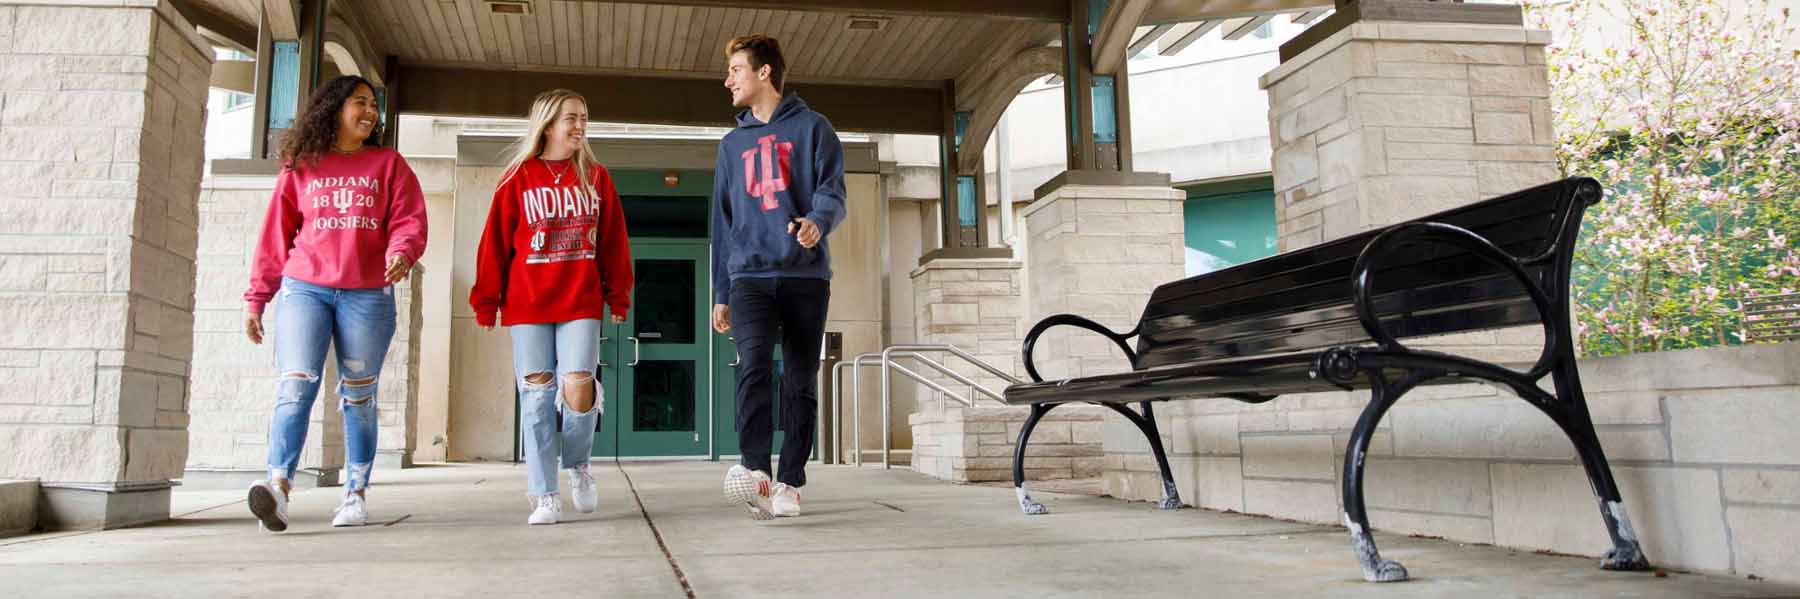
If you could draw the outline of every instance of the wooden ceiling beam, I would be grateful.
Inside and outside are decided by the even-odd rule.
[[[398,65],[395,77],[403,88],[397,107],[399,113],[501,118],[524,117],[534,96],[542,90],[561,87],[578,91],[589,98],[590,118],[596,121],[703,126],[730,126],[737,110],[730,106],[728,93],[716,78],[705,79],[515,70],[485,70],[436,66]],[[830,119],[837,130],[876,133],[940,134],[943,121],[943,89],[791,82],[787,85],[813,108]]]
[[[640,0],[641,3],[662,5],[810,11],[846,14],[905,15],[965,18],[1023,20],[1068,23],[1071,4],[1066,0],[982,0],[974,2],[966,0]],[[576,0],[587,2],[604,0]]]

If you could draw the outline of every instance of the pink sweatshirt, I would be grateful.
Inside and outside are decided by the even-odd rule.
[[[276,182],[253,259],[250,286],[244,297],[251,312],[259,314],[279,289],[283,275],[317,285],[342,289],[384,288],[387,257],[398,254],[415,264],[426,246],[427,220],[422,192],[415,175],[397,151],[372,146],[349,156],[331,152],[321,155],[316,166],[282,170]]]

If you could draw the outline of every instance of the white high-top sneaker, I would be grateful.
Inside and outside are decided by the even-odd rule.
[[[561,512],[561,504],[557,494],[553,493],[534,497],[531,499],[534,509],[528,519],[528,525],[550,525],[558,523]]]
[[[777,483],[774,488],[772,495],[772,511],[775,516],[782,517],[795,517],[801,515],[800,500],[800,490],[784,483]]]
[[[774,519],[771,502],[771,487],[768,475],[761,471],[752,471],[741,465],[735,465],[728,471],[723,484],[724,494],[728,500],[745,505],[752,519],[761,521]]]
[[[588,464],[581,464],[573,468],[569,469],[572,491],[571,501],[575,510],[582,513],[593,513],[597,507],[597,484],[590,472]]]
[[[249,487],[247,501],[250,510],[259,519],[259,529],[268,532],[284,532],[289,524],[287,515],[288,499],[287,494],[275,480],[256,481]]]
[[[366,524],[368,519],[366,508],[366,499],[361,493],[347,492],[339,507],[334,510],[334,517],[332,525],[336,527],[362,526]]]

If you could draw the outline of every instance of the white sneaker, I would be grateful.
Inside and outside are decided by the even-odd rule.
[[[593,513],[597,507],[597,484],[590,472],[588,464],[581,464],[573,468],[569,469],[572,491],[571,501],[575,510],[582,513]]]
[[[800,500],[800,490],[784,483],[779,483],[774,486],[772,497],[772,513],[778,517],[795,517],[801,515]]]
[[[284,532],[289,524],[287,515],[288,497],[278,484],[272,481],[258,481],[249,486],[247,502],[250,510],[259,519],[259,529],[265,532]]]
[[[561,505],[557,494],[553,493],[533,497],[531,501],[534,508],[528,519],[528,525],[549,525],[558,523],[561,512]]]
[[[334,517],[332,525],[337,527],[362,526],[366,524],[368,519],[365,497],[359,493],[351,492],[346,494],[340,506],[334,510]]]
[[[760,521],[772,520],[775,516],[771,504],[771,489],[768,475],[761,471],[752,471],[741,465],[734,465],[728,472],[723,485],[725,495],[728,500],[745,505],[752,519]]]

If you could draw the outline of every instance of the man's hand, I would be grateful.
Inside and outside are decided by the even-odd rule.
[[[794,235],[799,244],[808,249],[813,248],[818,242],[822,236],[818,225],[810,219],[804,218],[797,218],[788,225],[788,233]]]
[[[725,304],[714,304],[712,314],[712,324],[713,328],[717,333],[724,334],[731,330],[731,324],[729,318],[729,306]]]

